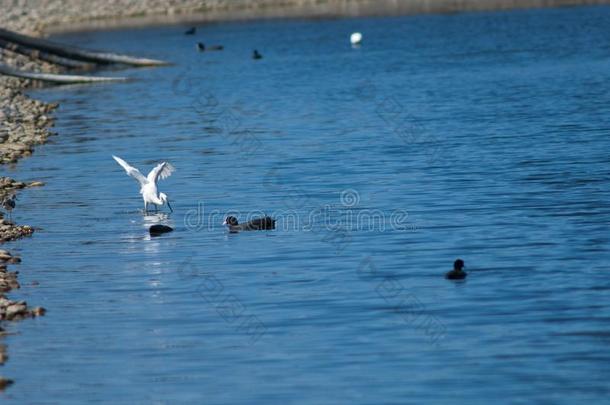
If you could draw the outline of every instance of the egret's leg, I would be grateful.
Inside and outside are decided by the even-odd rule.
[[[147,203],[145,200],[144,205],[144,213],[147,214]]]
[[[155,204],[154,207],[155,205],[155,213],[158,213],[158,205]]]

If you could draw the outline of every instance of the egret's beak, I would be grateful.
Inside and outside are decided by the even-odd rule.
[[[170,210],[170,212],[173,212],[173,210],[169,201],[170,200],[166,200],[166,202],[168,206],[168,207]]]

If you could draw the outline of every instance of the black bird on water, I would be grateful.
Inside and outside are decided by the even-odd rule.
[[[196,46],[198,51],[202,52],[207,51],[220,51],[224,49],[225,48],[221,45],[215,45],[207,46],[201,42],[198,42]]]
[[[184,32],[184,35],[194,35],[196,32],[196,27],[192,27],[188,29]]]
[[[223,224],[228,226],[230,232],[234,233],[240,231],[263,230],[270,230],[275,229],[275,220],[270,217],[257,218],[243,224],[239,224],[237,218],[232,216],[228,216]]]
[[[261,54],[255,49],[253,52],[252,58],[255,60],[258,60],[263,58]]]
[[[464,266],[464,262],[462,259],[458,259],[454,261],[454,266],[453,270],[446,273],[445,278],[452,280],[462,280],[466,278],[467,274],[467,273],[463,271]]]

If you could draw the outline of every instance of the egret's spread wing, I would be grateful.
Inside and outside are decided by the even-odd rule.
[[[162,162],[155,167],[150,172],[147,177],[148,181],[156,183],[158,179],[164,179],[170,176],[175,170],[175,169],[171,164],[166,162]]]
[[[134,178],[142,185],[146,184],[148,182],[147,178],[142,175],[140,171],[134,167],[130,166],[127,162],[122,159],[118,157],[113,155],[113,157],[117,163],[121,165],[125,170],[128,175]]]

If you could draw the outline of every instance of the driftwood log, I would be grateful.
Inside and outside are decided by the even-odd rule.
[[[86,62],[78,61],[51,54],[30,48],[28,48],[0,39],[0,47],[29,57],[34,59],[38,59],[47,62],[68,68],[83,70],[90,70],[95,68],[95,64]]]
[[[49,74],[50,73],[28,72],[14,69],[0,63],[0,74],[27,79],[37,80],[54,83],[63,84],[90,83],[109,82],[126,81],[128,78],[120,77],[97,77],[77,75]]]
[[[65,58],[80,61],[99,64],[111,64],[115,63],[124,64],[135,66],[159,66],[168,65],[168,63],[163,61],[151,59],[133,57],[126,55],[111,53],[91,51],[72,46],[57,43],[43,39],[28,36],[0,28],[0,39],[20,46],[37,50],[48,54],[55,55]]]
[[[53,63],[69,69],[76,69],[80,71],[91,70],[99,65],[120,64],[135,66],[157,66],[170,65],[163,61],[111,53],[91,51],[72,46],[57,43],[43,39],[28,36],[0,28],[0,47],[18,53],[34,58]],[[78,75],[56,74],[23,71],[9,67],[0,63],[0,74],[29,79],[61,84],[110,82],[125,81],[125,77],[94,77]]]

